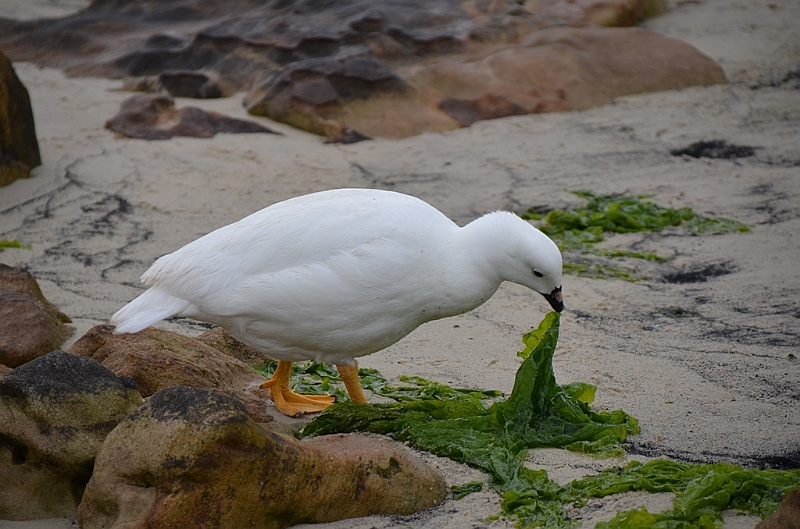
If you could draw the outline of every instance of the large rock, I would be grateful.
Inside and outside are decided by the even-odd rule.
[[[317,523],[372,514],[407,514],[439,504],[447,491],[442,477],[395,443],[381,438],[341,435],[324,437],[304,442],[260,428],[236,400],[207,391],[183,387],[170,387],[155,394],[142,407],[116,427],[103,445],[79,510],[79,522],[83,528],[210,527],[238,527],[281,528],[300,523]]]
[[[27,178],[30,174],[31,169],[41,164],[40,155],[29,94],[17,76],[9,59],[0,50],[0,188],[20,178]]]
[[[151,327],[133,334],[115,334],[111,326],[103,325],[92,328],[67,350],[74,354],[92,357],[119,376],[127,375],[135,380],[142,396],[147,397],[166,387],[178,385],[207,389],[229,396],[241,402],[254,419],[260,422],[268,422],[274,420],[267,410],[268,390],[262,390],[258,387],[265,379],[246,364],[221,350],[200,340],[169,331]]]
[[[48,301],[44,297],[34,277],[25,270],[8,266],[0,263],[0,363],[9,367],[17,367],[33,359],[58,349],[63,342],[73,334],[74,328],[64,324],[72,321]]]
[[[141,398],[131,379],[121,379],[92,359],[79,357],[57,350],[0,376],[0,495],[0,519],[14,520],[76,516],[84,488],[91,475],[96,455],[105,438],[115,425],[141,404]]]
[[[463,125],[493,116],[491,108],[483,110],[481,99],[503,100],[518,113],[535,113],[583,109],[609,103],[617,96],[726,82],[722,68],[710,58],[686,43],[640,28],[573,28],[561,27],[536,32],[514,46],[509,46],[466,60],[439,62],[418,70],[412,76],[412,84],[425,91],[433,91],[443,95],[438,106]],[[461,110],[468,107],[476,108],[472,113]]]
[[[265,362],[274,361],[274,359],[266,354],[238,341],[230,335],[228,331],[220,327],[214,327],[197,336],[197,340],[211,347],[250,366]]]
[[[128,85],[150,90],[161,88],[176,94],[207,97],[245,91],[247,110],[340,141],[349,142],[375,136],[393,138],[466,126],[478,120],[521,114],[580,109],[607,103],[620,95],[726,82],[721,67],[689,45],[651,33],[603,26],[631,26],[641,21],[650,6],[662,5],[664,0],[475,0],[409,0],[405,1],[367,0],[254,2],[234,0],[199,3],[194,0],[168,0],[141,10],[138,0],[96,0],[85,10],[66,19],[0,24],[0,45],[17,59],[62,66],[71,73],[128,77]]]

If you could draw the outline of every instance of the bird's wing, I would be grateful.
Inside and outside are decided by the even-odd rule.
[[[204,300],[212,299],[244,281],[286,270],[328,261],[341,252],[351,252],[373,241],[384,239],[395,240],[426,233],[438,226],[455,227],[454,223],[434,208],[416,198],[394,193],[362,190],[337,190],[298,197],[270,206],[235,223],[221,228],[158,260],[142,277],[144,283],[196,304]]]

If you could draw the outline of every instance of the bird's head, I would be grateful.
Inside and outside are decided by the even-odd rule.
[[[535,242],[535,248],[531,247],[524,248],[521,260],[527,269],[517,271],[517,278],[512,281],[530,288],[542,294],[555,312],[562,312],[564,308],[562,292],[562,259],[558,247],[545,235],[531,225],[536,234],[531,242]]]
[[[550,238],[526,221],[511,212],[496,212],[483,217],[496,223],[496,236],[494,248],[496,263],[495,267],[503,280],[519,284],[542,294],[556,312],[564,311],[562,292],[562,258],[559,249]]]

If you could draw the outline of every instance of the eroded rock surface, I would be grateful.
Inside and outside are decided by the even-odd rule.
[[[126,86],[196,97],[218,97],[246,90],[247,110],[345,143],[375,136],[393,138],[466,126],[478,120],[528,113],[581,109],[610,102],[615,97],[628,94],[726,82],[721,67],[689,45],[632,27],[645,17],[644,0],[531,0],[521,5],[510,0],[412,0],[403,2],[352,0],[334,2],[229,0],[211,3],[183,0],[155,2],[95,0],[84,12],[58,20],[22,22],[0,21],[0,44],[16,59],[60,66],[75,75],[102,75],[127,78]]]
[[[142,400],[132,380],[118,377],[94,360],[56,351],[41,357],[0,376],[0,474],[2,481],[0,488],[0,519],[16,520],[75,516],[86,484],[89,480],[96,455],[106,436],[118,422],[139,406]]]
[[[265,379],[248,365],[232,356],[200,340],[169,331],[151,327],[133,334],[115,334],[111,326],[103,325],[92,328],[69,348],[70,353],[94,358],[119,376],[127,375],[135,380],[142,396],[148,397],[160,390],[170,386],[179,385],[210,390],[226,395],[241,402],[253,418],[260,422],[273,421],[267,407],[268,391],[257,388]]]
[[[181,136],[201,138],[209,138],[218,133],[273,133],[275,132],[254,122],[232,118],[215,112],[203,110],[192,106],[176,108],[174,100],[169,96],[161,94],[134,95],[122,102],[120,112],[106,122],[105,128],[129,137],[150,140],[168,139],[175,136]]]
[[[397,444],[384,439],[351,435],[323,437],[304,442],[265,430],[255,423],[239,402],[209,391],[178,386],[161,390],[110,433],[103,446],[78,512],[82,528],[111,527],[247,527],[280,528],[300,523],[314,523],[375,514],[406,514],[436,505],[443,500],[446,490],[443,478]]]
[[[41,161],[30,99],[27,90],[17,76],[9,59],[0,50],[0,188],[20,178],[27,178],[33,168],[40,165]]]
[[[38,357],[58,349],[63,342],[73,334],[74,328],[65,324],[71,322],[70,318],[60,311],[44,297],[34,277],[23,269],[8,266],[0,263],[0,363],[12,368],[17,367]]]

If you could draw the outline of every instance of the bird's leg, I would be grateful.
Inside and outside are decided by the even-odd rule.
[[[358,377],[358,369],[357,365],[336,365],[337,368],[344,383],[352,402],[363,403],[367,403],[367,400],[360,385]]]
[[[328,395],[301,395],[290,390],[289,384],[292,362],[279,360],[278,365],[271,379],[261,384],[262,389],[270,388],[270,396],[274,402],[277,409],[286,415],[293,417],[298,417],[305,413],[312,413],[319,412],[330,406],[335,401],[335,397]]]

